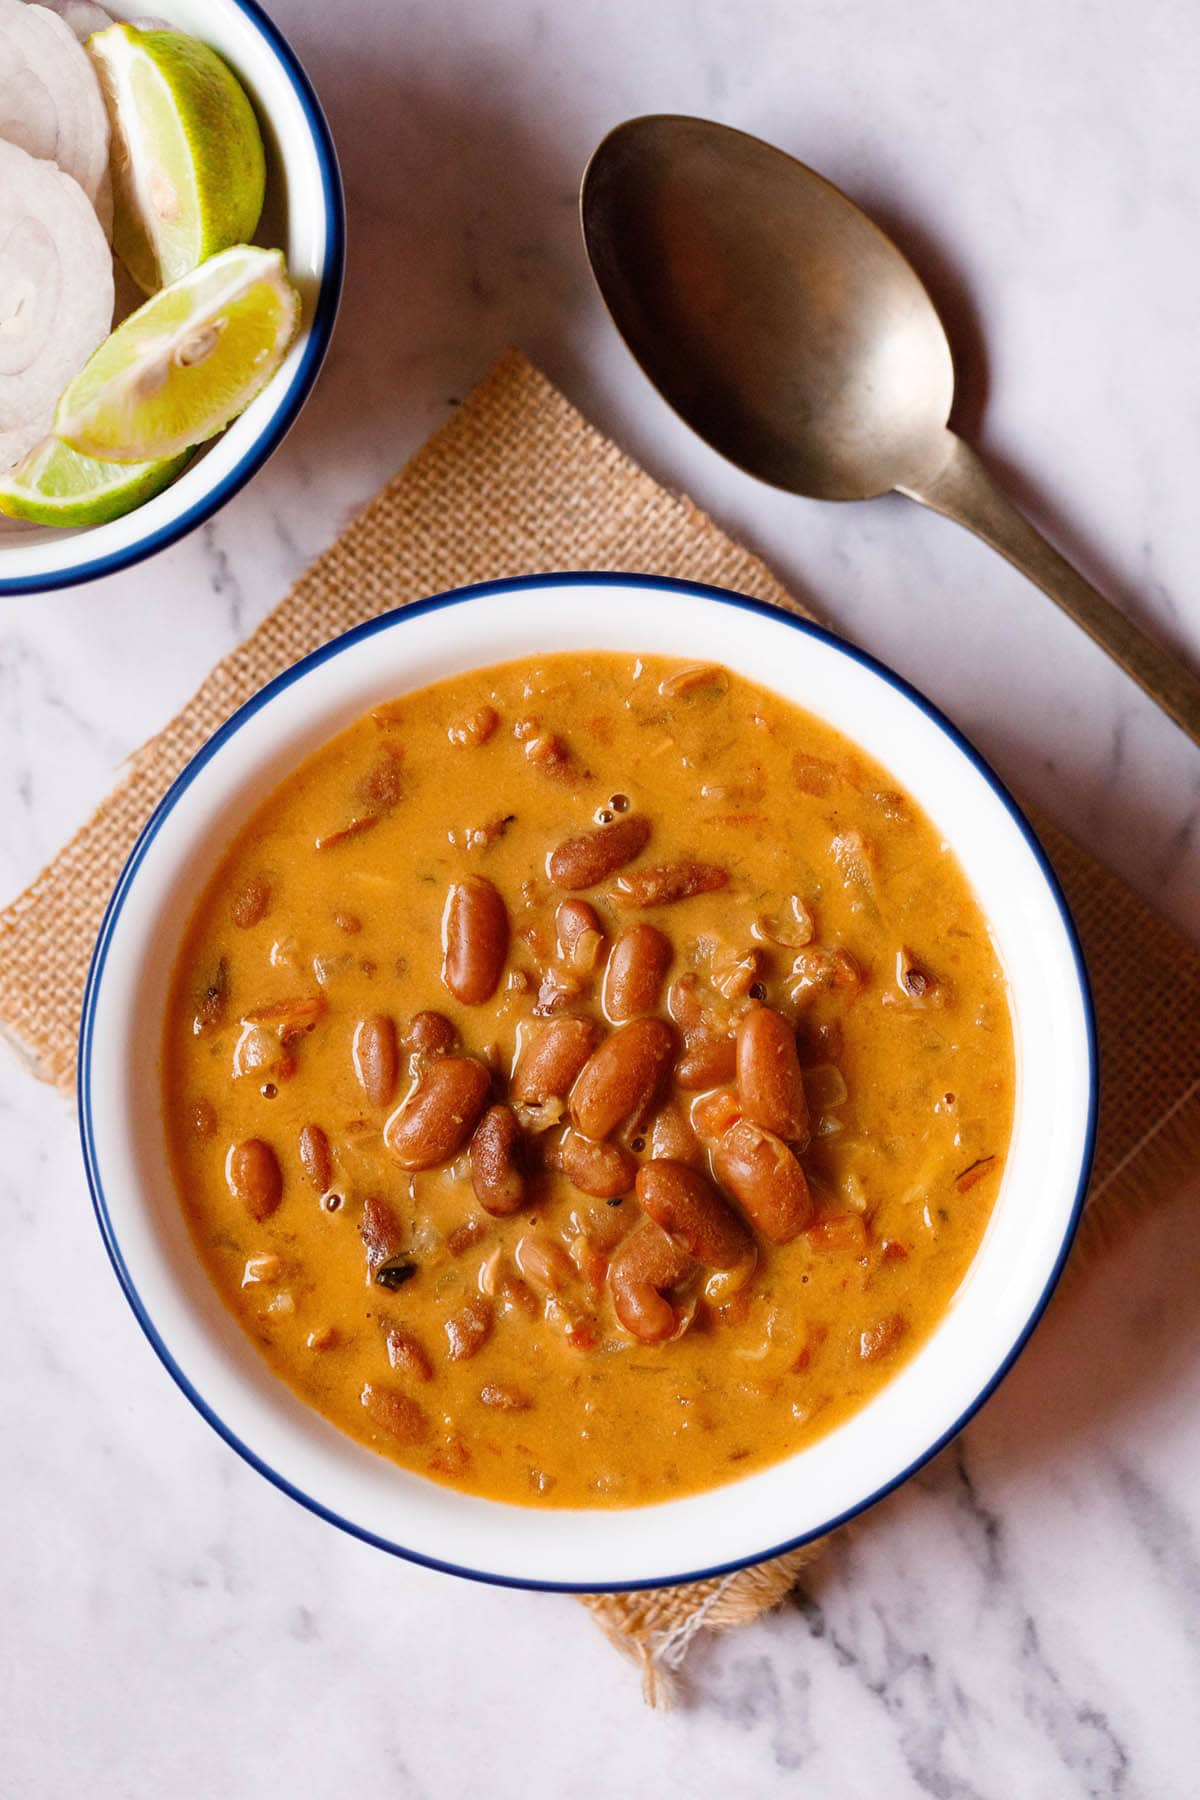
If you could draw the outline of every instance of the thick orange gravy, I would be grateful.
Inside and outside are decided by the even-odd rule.
[[[1011,1128],[1015,1054],[1005,985],[981,910],[935,828],[881,767],[816,719],[726,670],[597,652],[527,659],[452,679],[378,708],[302,763],[219,856],[187,927],[165,1016],[162,1112],[180,1196],[197,1249],[221,1296],[278,1376],[344,1432],[423,1475],[490,1498],[550,1506],[632,1506],[711,1487],[787,1456],[860,1408],[937,1325],[975,1255],[997,1191]]]

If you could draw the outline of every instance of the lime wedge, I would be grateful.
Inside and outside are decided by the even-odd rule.
[[[169,483],[188,461],[188,453],[162,461],[135,464],[107,462],[81,455],[53,436],[44,439],[19,464],[0,475],[0,514],[38,524],[62,527],[83,527],[104,524],[136,508]]]
[[[276,372],[299,325],[300,299],[288,280],[282,252],[240,244],[221,253],[148,300],[112,333],[69,384],[59,400],[54,427],[56,434],[80,454],[123,463],[141,463],[170,457],[217,434],[250,403]]]
[[[266,183],[262,136],[248,97],[227,65],[204,43],[174,31],[140,30],[123,23],[93,34],[87,45],[100,78],[112,128],[115,250],[143,291],[149,294],[185,275],[207,257],[253,236],[261,213]]]

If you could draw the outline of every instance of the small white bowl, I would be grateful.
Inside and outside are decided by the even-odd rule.
[[[117,572],[157,552],[207,520],[255,474],[289,431],[316,379],[330,340],[340,300],[344,257],[344,205],[333,140],[310,82],[281,32],[252,0],[107,0],[105,9],[122,18],[140,18],[147,13],[206,42],[226,59],[251,96],[263,131],[267,154],[267,201],[257,241],[284,249],[291,278],[302,294],[302,329],[275,377],[249,407],[164,490],[140,507],[108,524],[73,531],[13,525],[0,518],[0,596],[51,590]]]
[[[380,1547],[434,1567],[495,1582],[582,1590],[653,1585],[705,1577],[779,1553],[824,1533],[895,1487],[956,1433],[1006,1372],[1047,1302],[1066,1256],[1087,1188],[1096,1113],[1097,1071],[1091,999],[1074,929],[1055,878],[1013,799],[954,727],[893,673],[816,627],[723,591],[641,577],[562,575],[497,583],[449,594],[376,619],[325,646],[268,685],[209,741],[175,783],[142,834],[109,905],[94,955],[82,1017],[78,1101],[85,1160],[100,1226],[128,1300],[159,1355],[189,1398],[244,1458],[309,1508]],[[778,1465],[694,1497],[628,1510],[534,1510],[461,1495],[401,1469],[345,1437],[277,1381],[222,1304],[194,1252],[167,1165],[158,1095],[159,1036],[169,975],[192,900],[220,851],[263,796],[307,753],[381,700],[459,672],[526,654],[601,647],[719,661],[827,720],[881,761],[941,828],[985,909],[1010,986],[1019,1054],[1014,1136],[993,1216],[967,1279],[933,1336],[864,1409],[822,1439]]]

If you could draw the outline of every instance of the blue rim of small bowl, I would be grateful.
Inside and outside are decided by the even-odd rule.
[[[249,482],[282,442],[308,399],[328,349],[339,309],[345,262],[345,209],[341,175],[332,135],[314,88],[291,46],[257,0],[229,0],[266,41],[288,79],[306,120],[319,163],[326,227],[320,284],[311,320],[307,327],[302,356],[291,378],[289,395],[269,424],[215,488],[158,530],[121,549],[66,568],[38,574],[6,577],[0,572],[0,597],[48,592],[82,584],[131,567],[173,544],[207,521]]]
[[[231,716],[193,757],[158,804],[131,851],[105,911],[90,964],[82,1009],[77,1070],[78,1117],[85,1168],[99,1230],[122,1290],[152,1348],[183,1393],[229,1446],[281,1491],[319,1517],[373,1546],[422,1567],[495,1586],[561,1593],[630,1592],[715,1578],[782,1556],[826,1535],[878,1503],[918,1472],[962,1430],[1008,1374],[1033,1333],[1061,1277],[1084,1208],[1094,1155],[1099,1103],[1099,1053],[1093,998],[1079,937],[1065,894],[1033,829],[1012,794],[973,745],[932,702],[884,663],[820,626],[765,603],[714,586],[664,577],[589,571],[507,578],[460,588],[384,613],[331,640],[273,679]],[[1073,961],[1084,1021],[1088,1066],[1088,1112],[1075,1194],[1058,1255],[1028,1319],[999,1367],[954,1423],[898,1473],[861,1500],[813,1529],[748,1555],[681,1574],[629,1580],[568,1582],[516,1577],[459,1565],[415,1551],[356,1524],[301,1490],[262,1459],[211,1408],[177,1364],[149,1316],[121,1254],[109,1213],[95,1154],[91,1106],[90,1052],[95,1006],[113,930],[132,880],[160,827],[192,780],[232,735],[278,693],[351,646],[417,616],[518,590],[571,585],[602,586],[616,584],[685,594],[708,603],[729,605],[778,621],[850,658],[898,691],[943,732],[1003,804],[1030,849],[1058,911]]]

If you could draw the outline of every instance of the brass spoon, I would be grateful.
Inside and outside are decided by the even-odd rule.
[[[947,427],[955,383],[950,347],[932,301],[913,269],[889,238],[841,192],[809,168],[755,137],[714,123],[682,116],[654,115],[626,121],[604,138],[583,175],[581,223],[591,267],[613,319],[645,373],[685,421],[714,448],[759,479],[806,496],[837,500],[866,499],[897,490],[973,530],[1046,592],[1117,661],[1194,741],[1200,742],[1200,681],[1082,578],[1005,496],[975,452]]]

